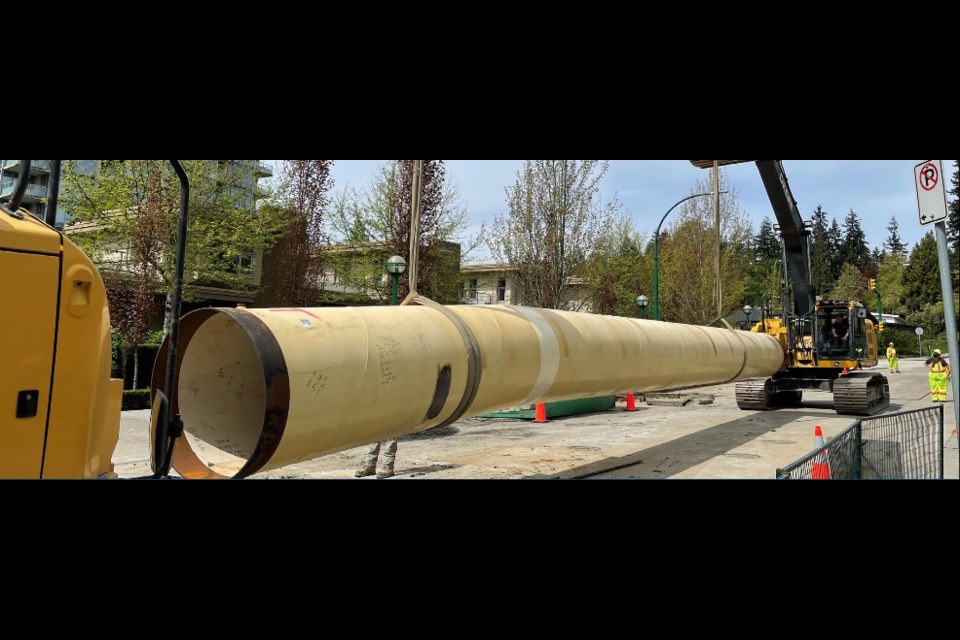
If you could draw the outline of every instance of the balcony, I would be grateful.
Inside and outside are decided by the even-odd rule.
[[[461,304],[474,305],[489,305],[493,304],[493,296],[491,293],[474,290],[467,290],[461,300]]]
[[[31,163],[31,175],[49,174],[51,170],[51,160],[33,160]],[[21,160],[6,160],[4,164],[4,169],[15,173],[20,173]]]
[[[274,173],[273,171],[273,167],[259,160],[256,170],[256,174],[257,178],[263,178],[272,177]]]
[[[36,184],[28,184],[23,199],[22,203],[33,203],[43,201],[46,199],[48,189],[47,186]],[[6,178],[0,184],[0,197],[6,197],[12,194],[16,185],[16,179]]]

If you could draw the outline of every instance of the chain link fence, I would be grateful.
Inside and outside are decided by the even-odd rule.
[[[934,407],[860,419],[820,448],[776,472],[777,479],[942,479],[944,474],[943,439],[943,404]]]

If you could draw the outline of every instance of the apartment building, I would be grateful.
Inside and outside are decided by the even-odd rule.
[[[496,305],[523,305],[523,289],[514,276],[513,271],[509,265],[490,263],[462,265],[460,270],[462,279],[460,298],[462,304]],[[591,312],[590,295],[584,280],[578,277],[570,277],[566,279],[567,303],[564,310]]]
[[[32,160],[27,186],[21,206],[41,219],[45,219],[47,208],[46,204],[52,166],[52,160]],[[0,198],[7,198],[11,195],[22,172],[22,160],[0,160]],[[76,171],[87,175],[95,173],[98,161],[92,160],[83,160],[76,163]],[[63,226],[66,213],[62,208],[58,207],[56,222],[58,228]]]

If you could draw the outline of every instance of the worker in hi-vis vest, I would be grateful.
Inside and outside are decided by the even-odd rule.
[[[890,342],[886,351],[886,355],[888,360],[889,373],[899,373],[899,362],[896,350],[893,342]]]
[[[947,396],[947,382],[950,378],[951,368],[948,362],[942,358],[940,350],[937,349],[933,351],[932,357],[925,362],[929,370],[929,381],[931,392],[931,398],[933,402],[946,402]]]

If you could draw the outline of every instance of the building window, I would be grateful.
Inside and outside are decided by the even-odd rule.
[[[244,256],[240,256],[238,259],[238,274],[248,275],[252,273],[253,259],[252,255],[248,255]]]
[[[505,302],[506,284],[506,279],[499,279],[497,287],[497,298],[498,302]]]

